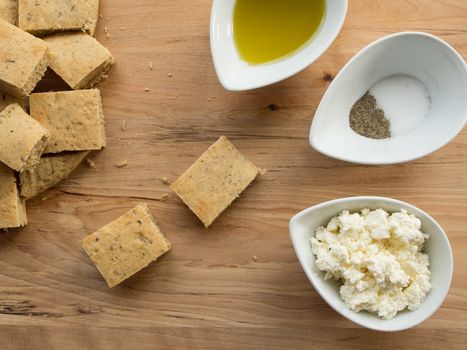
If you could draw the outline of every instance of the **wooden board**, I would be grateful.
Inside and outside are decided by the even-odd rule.
[[[359,50],[372,41],[388,33],[405,30],[429,31],[447,40],[467,57],[467,2],[463,0],[351,0],[347,19],[341,34],[326,54],[310,68],[286,81],[260,90],[242,93],[228,93],[218,83],[210,58],[209,39],[210,0],[102,0],[97,38],[112,51],[118,62],[101,85],[107,125],[108,148],[92,155],[98,170],[82,165],[69,180],[28,204],[30,226],[0,235],[0,349],[156,349],[245,349],[376,348],[447,349],[464,348],[467,341],[467,214],[467,129],[446,147],[430,156],[407,164],[379,167],[353,165],[324,157],[311,149],[307,138],[311,119],[326,88],[343,65]],[[408,201],[432,214],[446,230],[452,244],[455,260],[453,283],[447,300],[433,317],[415,329],[395,334],[383,334],[362,329],[338,315],[314,291],[298,264],[289,239],[288,220],[295,213],[308,206],[334,198],[354,195],[384,195]],[[165,176],[174,181],[219,135],[226,135],[256,164],[269,170],[207,230],[173,194],[165,201],[158,200],[170,189],[158,179]],[[172,244],[174,250],[117,288],[110,290],[80,247],[79,240],[120,215],[139,201],[146,201]],[[127,159],[128,167],[116,168],[115,163]],[[121,131],[122,120],[127,120],[127,131]],[[108,27],[110,38],[104,36],[104,27]],[[50,78],[40,88],[47,89]]]

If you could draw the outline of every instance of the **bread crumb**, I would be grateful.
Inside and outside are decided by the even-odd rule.
[[[96,165],[93,160],[89,159],[86,159],[86,161],[89,167],[93,169],[97,169]]]
[[[268,172],[267,169],[263,168],[259,168],[259,175],[261,175],[261,176],[266,174]]]
[[[252,257],[254,261],[258,261],[257,255],[256,257],[255,255]]]
[[[151,90],[149,88],[145,88],[144,90],[145,92],[149,92]]]
[[[123,31],[125,31],[127,29],[124,27],[119,28]]]
[[[124,167],[128,165],[128,161],[127,160],[123,160],[121,161],[117,163],[116,162],[116,167],[120,168]]]
[[[168,76],[168,77],[172,77],[173,75],[173,73],[169,73]]]
[[[121,129],[122,131],[126,131],[127,121],[128,120],[123,120],[121,123]]]
[[[107,74],[103,74],[101,77],[101,79],[105,80],[106,78],[107,80],[108,76]]]
[[[128,147],[131,147],[133,144],[133,142],[129,141],[128,142]]]
[[[110,34],[107,33],[105,34],[106,38],[110,38]]]
[[[103,15],[101,14],[99,14],[99,18],[102,19],[103,17]]]
[[[109,17],[105,17],[105,20],[108,21],[111,19]]]
[[[148,63],[150,64],[148,66],[150,70],[153,70],[153,62],[152,61]]]
[[[104,27],[104,33],[108,33],[108,27]]]
[[[42,197],[41,199],[43,202],[47,200],[49,198],[46,196]]]
[[[166,193],[162,195],[160,199],[161,200],[163,201],[167,199],[171,196],[170,193]]]
[[[170,185],[170,183],[167,177],[163,177],[160,179],[163,184]]]

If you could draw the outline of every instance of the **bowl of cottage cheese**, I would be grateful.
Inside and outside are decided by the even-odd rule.
[[[413,327],[427,319],[440,307],[447,295],[451,282],[453,267],[452,251],[447,237],[440,225],[426,213],[418,208],[407,203],[390,198],[378,197],[351,197],[326,202],[307,209],[294,216],[290,222],[290,233],[294,249],[305,273],[316,290],[329,305],[346,318],[362,326],[379,331],[397,331]]]

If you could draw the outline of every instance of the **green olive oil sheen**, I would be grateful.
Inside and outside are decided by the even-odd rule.
[[[234,36],[237,48],[244,61],[251,64],[260,64],[272,61],[288,55],[296,51],[309,41],[318,30],[325,14],[325,0],[237,0],[235,5],[233,27]]]

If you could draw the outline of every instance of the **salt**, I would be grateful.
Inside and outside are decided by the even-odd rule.
[[[390,121],[391,136],[399,136],[407,133],[418,127],[423,121],[428,114],[431,108],[431,99],[429,91],[421,81],[409,75],[397,74],[383,79],[375,84],[369,91],[371,95],[375,97],[378,105],[384,112],[385,117]]]

